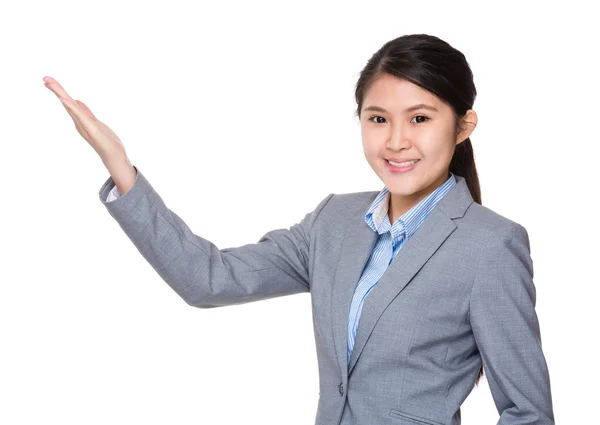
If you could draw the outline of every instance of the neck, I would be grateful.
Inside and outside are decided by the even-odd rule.
[[[390,194],[388,213],[389,219],[392,226],[396,221],[396,220],[424,199],[447,180],[450,176],[450,171],[449,173],[444,174],[430,185],[422,190],[406,196]]]

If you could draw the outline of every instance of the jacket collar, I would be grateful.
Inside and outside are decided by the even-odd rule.
[[[390,231],[394,234],[403,232],[406,239],[409,239],[435,206],[448,192],[456,183],[455,174],[451,173],[448,179],[418,203],[399,217],[395,223],[390,223],[389,216],[389,207],[391,194],[385,185],[370,205],[369,209],[365,215],[365,221],[372,229],[380,235]]]
[[[364,211],[373,203],[379,192],[372,192],[368,197],[367,202],[360,202],[353,206],[349,220],[345,224],[344,234],[342,238],[339,258],[334,277],[331,301],[334,342],[340,368],[345,383],[357,361],[367,340],[380,316],[389,304],[402,290],[456,228],[455,219],[462,218],[473,201],[465,179],[461,176],[455,175],[456,183],[435,206],[427,217],[394,258],[363,304],[360,324],[352,354],[350,364],[347,363],[347,323],[351,301],[357,284],[374,245],[379,235],[365,221]]]

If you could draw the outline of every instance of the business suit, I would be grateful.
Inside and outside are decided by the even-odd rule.
[[[460,406],[470,392],[482,361],[500,417],[498,424],[554,424],[548,369],[542,350],[539,325],[534,307],[536,295],[526,228],[474,202],[463,177],[457,176],[457,184],[444,196],[390,264],[364,303],[351,360],[347,365],[348,310],[354,290],[377,236],[364,221],[364,212],[379,192],[328,194],[315,209],[290,228],[269,231],[256,243],[219,250],[213,243],[197,235],[167,207],[138,168],[134,186],[117,201],[105,201],[114,184],[110,176],[100,189],[98,197],[147,261],[183,300],[193,307],[212,308],[310,291],[318,362],[320,394],[315,425],[351,424],[460,425]]]

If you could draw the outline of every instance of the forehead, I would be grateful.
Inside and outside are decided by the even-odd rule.
[[[401,110],[418,103],[425,103],[434,106],[441,111],[443,107],[443,102],[436,96],[417,85],[406,80],[388,74],[384,74],[375,81],[367,91],[363,103],[363,108],[373,105],[379,106],[391,111],[395,109]]]

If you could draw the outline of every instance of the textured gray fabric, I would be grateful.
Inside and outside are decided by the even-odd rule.
[[[99,199],[146,260],[169,286],[188,304],[202,309],[233,305],[310,291],[319,374],[320,391],[315,425],[415,425],[460,425],[460,406],[469,395],[482,362],[499,415],[498,425],[554,425],[549,374],[541,343],[540,329],[535,309],[536,294],[528,234],[523,226],[473,201],[463,177],[457,175],[457,184],[445,195],[391,263],[365,301],[350,364],[347,365],[347,322],[351,298],[377,237],[364,221],[364,214],[379,191],[327,195],[313,210],[291,228],[268,231],[258,242],[220,250],[213,243],[197,235],[166,205],[138,168],[134,187],[111,203],[106,200],[115,182],[109,177],[99,190]]]

